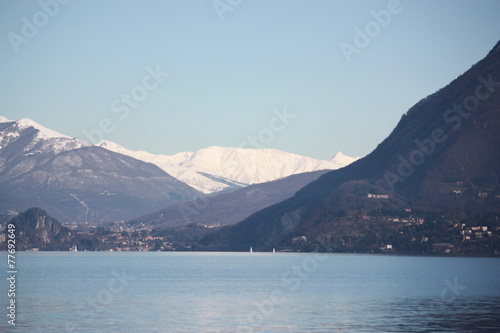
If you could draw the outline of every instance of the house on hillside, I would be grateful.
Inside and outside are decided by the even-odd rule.
[[[380,195],[369,193],[368,192],[367,198],[376,199],[389,199],[389,195]]]
[[[434,252],[441,253],[447,253],[445,254],[451,253],[454,248],[454,245],[449,243],[434,243],[432,245]]]

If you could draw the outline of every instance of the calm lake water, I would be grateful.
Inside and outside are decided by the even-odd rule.
[[[7,324],[6,310],[8,285],[5,278],[0,282],[3,312],[0,332],[281,332],[500,332],[500,258],[459,258],[318,254],[264,253],[182,253],[23,252],[17,255],[17,317],[15,328]],[[3,251],[3,274],[7,272],[6,255]]]

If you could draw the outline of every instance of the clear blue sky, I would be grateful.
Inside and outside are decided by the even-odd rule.
[[[212,0],[144,1],[74,0],[55,8],[52,0],[44,0],[51,15],[45,14],[37,1],[0,0],[0,114],[10,119],[31,118],[45,126],[71,136],[86,139],[83,132],[97,128],[102,120],[106,119],[104,138],[118,143],[130,149],[169,154],[212,146],[238,146],[250,136],[257,137],[259,145],[322,159],[329,158],[339,150],[351,156],[364,156],[389,134],[405,111],[421,99],[445,85],[487,54],[500,38],[500,1],[402,1],[388,24],[375,23],[371,11],[387,10],[389,1],[244,0],[226,11],[218,13]],[[373,29],[369,44],[360,48],[347,61],[339,45],[343,42],[354,46],[355,28],[365,29],[367,25]],[[285,124],[277,120],[274,111],[285,109],[296,117]],[[160,84],[149,77],[147,67],[169,73],[169,77],[160,77]],[[219,12],[228,8],[228,0],[219,0]],[[123,96],[133,92],[136,96],[126,104]],[[38,31],[29,29],[32,23]]]

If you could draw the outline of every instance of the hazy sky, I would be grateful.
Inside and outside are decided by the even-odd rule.
[[[400,1],[386,1],[242,0],[138,1],[75,0],[62,4],[53,0],[30,1],[0,0],[0,114],[10,119],[31,118],[45,126],[65,134],[87,140],[103,138],[120,144],[127,148],[165,154],[196,150],[207,146],[253,146],[273,148],[317,158],[328,159],[339,150],[350,156],[364,156],[389,134],[404,113],[415,103],[448,83],[485,56],[500,38],[500,1]]]

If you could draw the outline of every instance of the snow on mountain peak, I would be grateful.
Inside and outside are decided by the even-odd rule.
[[[116,151],[114,150],[119,150],[123,149],[126,150],[123,147],[113,142],[107,140],[103,140],[96,144],[96,146],[97,146],[111,150]]]
[[[71,139],[71,137],[64,135],[52,130],[47,128],[32,120],[27,118],[23,118],[19,120],[16,123],[19,129],[23,129],[32,127],[34,128],[38,131],[36,135],[39,139],[63,138]]]
[[[359,157],[351,157],[346,155],[339,151],[336,155],[329,160],[330,161],[334,163],[336,163],[340,165],[347,165],[352,163],[361,158]]]
[[[190,156],[194,153],[187,152],[183,153],[179,153],[171,156],[153,154],[145,151],[136,151],[130,150],[116,143],[107,140],[103,140],[95,145],[124,155],[126,155],[147,162],[155,164],[168,173],[169,173],[165,167],[165,166],[170,165],[177,164],[176,160],[184,160],[188,157],[185,156]]]
[[[0,149],[16,142],[19,137],[24,137],[29,138],[30,141],[24,141],[22,148],[18,147],[18,149],[21,149],[27,152],[37,146],[38,151],[57,153],[89,146],[89,144],[84,141],[64,135],[47,128],[28,118],[23,118],[16,121],[12,120],[8,120],[4,117],[0,117],[0,123],[7,123],[0,133]]]
[[[340,150],[339,153],[338,151],[336,155],[335,153],[335,155],[332,159],[333,161],[333,159],[346,157],[345,153],[344,155]]]
[[[132,151],[112,142],[102,141],[99,146],[143,161],[155,164],[169,174],[205,194],[217,192],[233,187],[237,187],[270,181],[289,176],[293,174],[319,170],[333,170],[346,166],[356,159],[339,153],[331,160],[319,160],[274,149],[261,149],[213,146],[200,149],[195,152],[182,152],[171,156],[157,155],[142,151]]]

